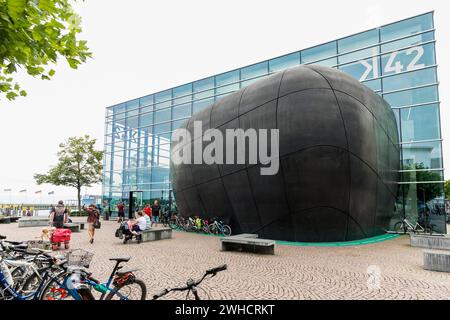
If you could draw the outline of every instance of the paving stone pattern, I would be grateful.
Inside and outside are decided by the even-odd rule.
[[[123,244],[120,239],[114,237],[114,232],[118,225],[115,221],[103,221],[101,230],[97,230],[94,244],[89,244],[86,229],[72,235],[71,248],[82,248],[95,253],[90,269],[99,279],[106,279],[113,265],[107,258],[115,256],[133,256],[126,267],[142,269],[136,274],[147,283],[148,297],[164,288],[182,285],[189,277],[198,278],[205,270],[224,263],[228,264],[228,269],[210,280],[203,282],[200,292],[201,298],[221,299],[450,299],[450,273],[428,271],[423,269],[423,249],[410,247],[408,235],[377,244],[351,247],[302,247],[277,245],[275,256],[235,252],[220,252],[219,238],[181,232],[173,232],[172,239],[151,242]],[[6,234],[10,240],[31,240],[39,236],[42,227],[18,228],[17,223],[0,225],[0,234]],[[373,283],[373,276],[367,272],[368,268],[380,270],[379,287],[367,285]],[[166,295],[166,299],[183,299],[184,293]]]

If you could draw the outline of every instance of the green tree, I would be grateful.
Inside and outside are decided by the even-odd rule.
[[[80,17],[73,11],[70,0],[0,0],[0,94],[13,101],[17,96],[26,96],[26,92],[20,88],[19,84],[13,80],[13,76],[20,67],[33,77],[39,77],[44,80],[49,80],[56,72],[47,65],[56,63],[59,57],[65,57],[71,68],[75,69],[91,55],[87,46],[87,42],[78,39],[77,35],[81,32]]]
[[[93,184],[101,182],[102,176],[102,165],[103,151],[95,150],[96,139],[91,139],[87,134],[83,137],[70,137],[67,142],[59,144],[58,158],[58,162],[56,166],[52,168],[45,174],[35,174],[34,178],[38,184],[48,183],[52,185],[73,187],[77,189],[78,211],[81,211],[81,191],[82,187],[89,187]]]
[[[428,171],[426,166],[422,163],[417,163],[408,166],[404,166],[404,170],[418,170],[420,171],[408,172],[408,171],[403,173],[403,181],[415,181],[419,182],[436,181],[442,181],[442,178],[440,174],[434,171]],[[416,185],[417,193],[417,198],[421,201],[425,203],[434,199],[437,197],[442,196],[442,184],[430,183],[421,183]],[[409,191],[410,185],[406,184],[408,185],[404,185],[404,191],[406,195]],[[412,180],[412,175],[414,177]]]
[[[446,180],[444,184],[445,196],[446,199],[450,199],[450,180]]]

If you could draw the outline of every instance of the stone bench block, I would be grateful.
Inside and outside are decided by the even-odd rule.
[[[410,243],[412,247],[420,247],[422,248],[433,249],[450,250],[450,237],[448,236],[437,236],[423,235],[419,235],[411,234],[410,237]]]
[[[49,226],[49,218],[42,218],[34,217],[32,218],[20,218],[19,221],[19,228],[24,227],[30,227]]]
[[[267,239],[261,239],[257,238],[257,235],[251,234],[243,234],[241,235],[237,235],[220,239],[221,247],[221,251],[240,251],[256,253],[263,254],[275,254],[275,241]]]
[[[435,271],[446,272],[450,273],[450,252],[425,250],[424,253],[424,269],[426,270]]]
[[[172,238],[172,229],[170,228],[153,228],[140,232],[141,236],[141,240],[142,242],[153,241],[168,239]]]
[[[64,228],[67,229],[71,230],[71,232],[75,232],[76,233],[80,232],[80,224],[74,223],[66,223],[65,225],[64,223]]]

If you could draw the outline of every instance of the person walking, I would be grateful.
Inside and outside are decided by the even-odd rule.
[[[64,203],[61,199],[54,208],[51,209],[50,218],[50,225],[56,228],[63,228],[65,223],[67,223],[68,215],[67,209],[65,208]]]
[[[159,223],[159,217],[161,206],[160,208],[159,202],[158,200],[154,200],[154,202],[151,208],[152,212],[153,220],[154,223]]]
[[[88,226],[88,232],[90,240],[89,241],[92,245],[94,241],[94,240],[96,225],[100,224],[99,223],[100,214],[98,210],[95,205],[91,204],[86,210],[88,214],[87,220]]]
[[[118,215],[118,223],[120,223],[124,221],[125,215],[125,205],[121,202],[120,201],[117,205]]]

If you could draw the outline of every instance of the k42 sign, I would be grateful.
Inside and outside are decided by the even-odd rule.
[[[376,79],[383,75],[388,75],[417,70],[434,64],[434,45],[415,46],[404,50],[395,51],[385,54],[378,54],[378,48],[372,48],[372,57],[367,59],[360,60],[340,67],[341,70],[350,74],[361,81]]]

